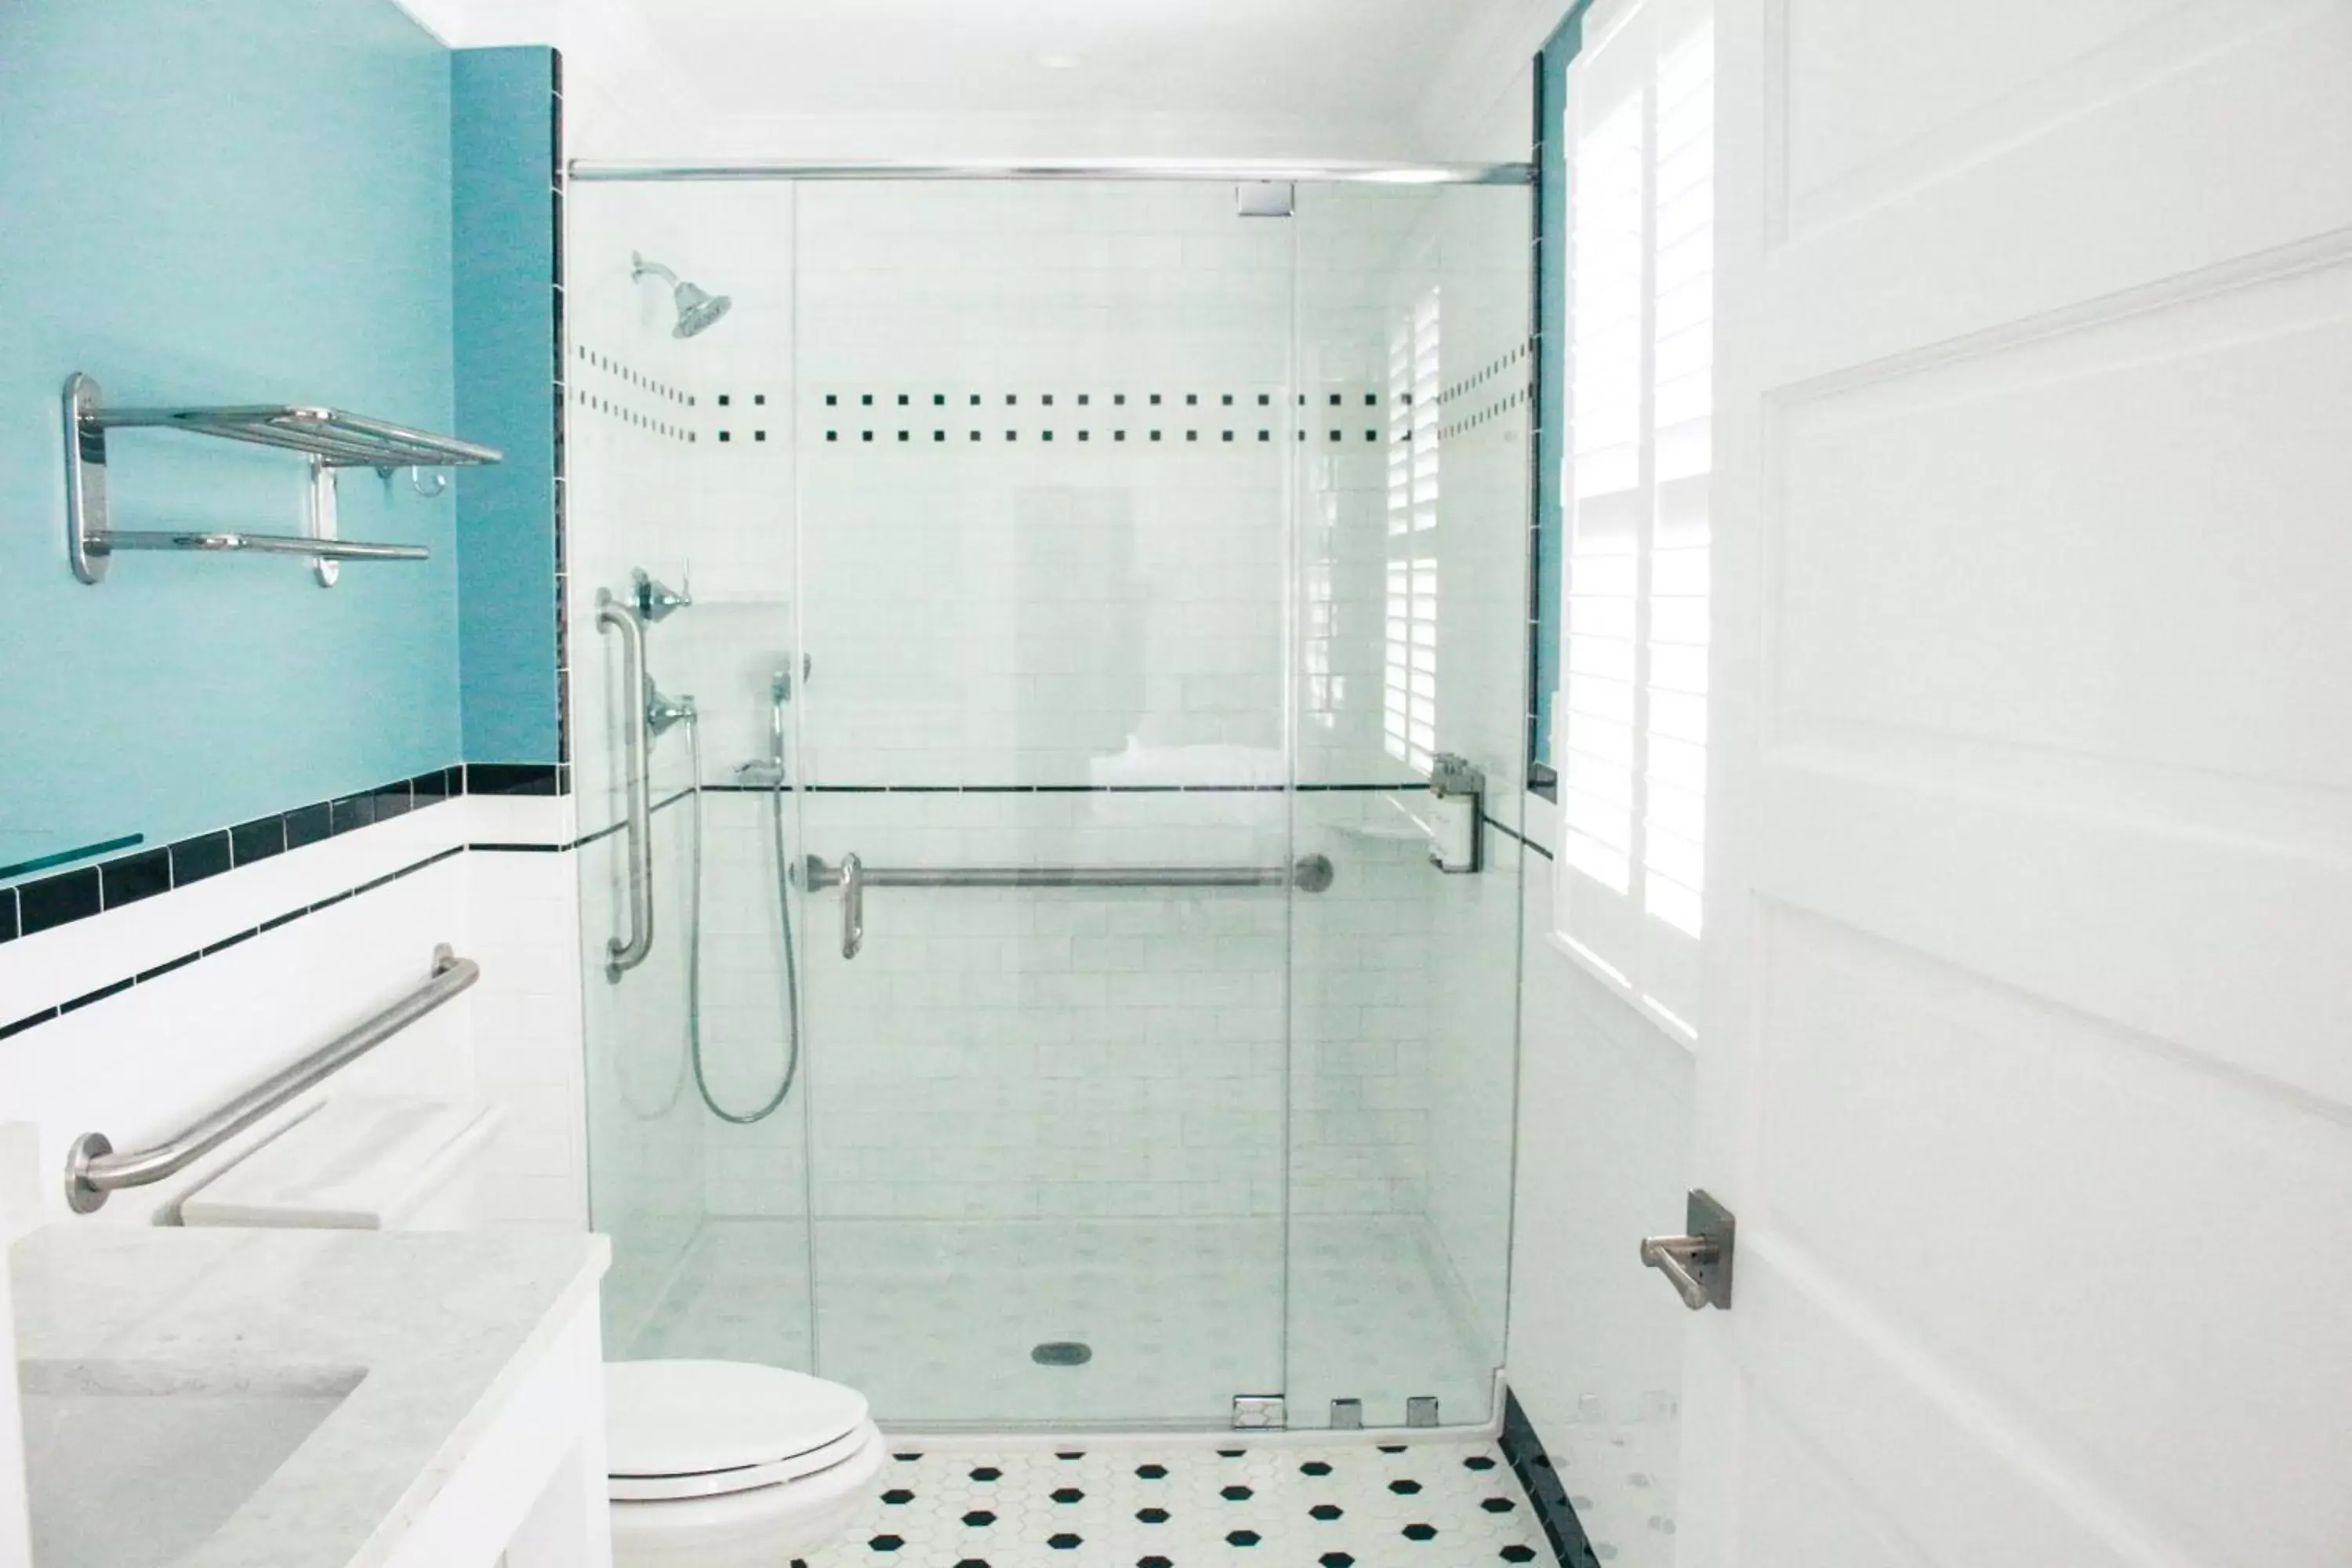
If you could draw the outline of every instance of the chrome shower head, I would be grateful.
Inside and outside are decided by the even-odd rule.
[[[731,297],[724,295],[710,296],[691,282],[681,282],[674,292],[679,317],[673,330],[673,335],[681,339],[692,337],[707,329],[725,315],[731,306]]]
[[[675,271],[662,264],[646,261],[640,254],[632,253],[632,281],[639,280],[651,274],[671,283],[677,317],[672,335],[681,340],[699,334],[724,316],[732,305],[730,296],[712,295],[696,284],[679,279]]]

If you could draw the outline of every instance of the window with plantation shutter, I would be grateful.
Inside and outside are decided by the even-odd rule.
[[[1561,124],[1570,177],[1567,422],[1559,485],[1566,537],[1563,660],[1555,706],[1560,815],[1556,937],[1570,952],[1665,1027],[1694,1038],[1703,904],[1706,810],[1713,299],[1713,33],[1707,7],[1692,0],[1603,1],[1586,14],[1583,47],[1570,67]]]

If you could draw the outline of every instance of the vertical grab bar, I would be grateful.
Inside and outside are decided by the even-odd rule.
[[[845,959],[855,959],[861,951],[864,934],[863,905],[864,870],[860,858],[852,852],[844,857],[839,868],[839,879],[843,895],[843,928],[842,954]]]
[[[643,626],[633,611],[603,588],[596,597],[598,630],[618,630],[622,643],[625,698],[622,707],[626,795],[628,935],[608,939],[607,980],[616,984],[624,973],[642,963],[650,952],[654,931],[649,761],[646,718],[646,660]]]

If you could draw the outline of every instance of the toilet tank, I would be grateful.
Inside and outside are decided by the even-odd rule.
[[[186,1226],[431,1230],[466,1228],[475,1222],[482,1159],[497,1129],[501,1111],[487,1103],[358,1095],[329,1098],[183,1200],[181,1220]]]

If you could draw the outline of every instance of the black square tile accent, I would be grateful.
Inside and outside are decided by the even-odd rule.
[[[528,763],[467,763],[465,767],[465,792],[471,795],[550,795],[560,794],[557,766],[553,764]]]
[[[723,393],[718,395],[717,402],[719,406],[725,407],[731,405],[731,395]],[[867,404],[871,405],[872,399],[869,394],[864,400]]]
[[[21,929],[27,935],[99,913],[102,906],[99,868],[89,867],[20,885],[17,891]]]
[[[14,941],[19,934],[16,890],[13,888],[0,889],[0,942]]]
[[[326,802],[293,809],[284,814],[284,846],[289,851],[325,840],[334,830],[330,806]]]
[[[826,406],[836,406],[838,402],[837,395],[829,393],[824,395],[824,402]]]
[[[1052,406],[1055,401],[1053,394],[1044,394],[1042,397],[1042,404],[1046,406]]]
[[[282,817],[272,816],[241,824],[228,830],[233,865],[241,866],[282,853],[287,847],[285,824]]]
[[[413,809],[415,803],[408,782],[404,780],[374,792],[372,796],[375,821],[381,822],[406,814]]]
[[[723,429],[718,432],[718,439],[722,443],[731,443],[731,431]]]
[[[100,868],[103,907],[111,910],[171,890],[172,882],[169,847],[160,847],[108,861]]]
[[[373,824],[376,819],[375,799],[373,795],[362,794],[340,798],[331,803],[331,833],[339,836]]]
[[[1257,402],[1260,406],[1268,406],[1271,401],[1270,394],[1262,393],[1257,395]]]
[[[179,841],[169,847],[173,886],[176,888],[186,886],[228,870],[232,864],[230,834],[226,829]]]
[[[898,405],[903,406],[910,405],[910,399],[908,395],[902,393],[897,395],[897,402]],[[759,401],[764,401],[763,397]]]
[[[1198,406],[1199,399],[1198,395],[1188,393],[1185,397],[1185,402],[1188,406]]]
[[[1114,405],[1122,406],[1127,403],[1127,395],[1122,393],[1114,395]]]
[[[1233,405],[1234,402],[1234,395],[1228,393],[1222,395],[1222,405],[1228,406]]]

